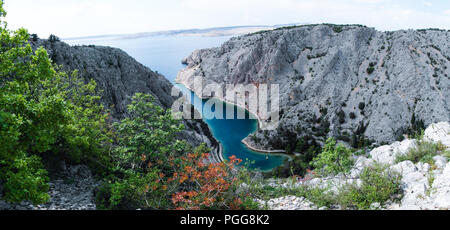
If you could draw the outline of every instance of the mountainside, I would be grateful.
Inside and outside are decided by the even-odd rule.
[[[138,62],[123,51],[119,49],[109,47],[91,46],[71,46],[63,42],[55,40],[46,40],[34,39],[31,43],[34,48],[42,46],[48,51],[49,55],[54,62],[59,65],[63,65],[64,70],[71,71],[78,70],[80,75],[87,80],[94,79],[97,83],[97,88],[103,92],[101,101],[105,106],[111,110],[111,115],[115,121],[127,117],[127,106],[132,97],[135,93],[146,93],[154,96],[157,104],[166,109],[169,109],[177,98],[171,96],[171,91],[173,86],[164,76],[154,72]],[[206,123],[200,120],[182,120],[187,129],[180,134],[180,138],[195,146],[205,143],[213,149],[212,156],[218,156],[220,146],[213,137]]]
[[[389,32],[381,32],[359,25],[344,26],[330,25],[310,25],[304,26],[276,29],[233,38],[218,48],[198,50],[182,61],[189,66],[177,76],[177,81],[193,89],[193,76],[201,76],[205,86],[209,83],[242,84],[280,84],[281,121],[277,131],[260,131],[245,140],[250,146],[261,149],[292,149],[301,137],[308,136],[322,143],[329,135],[356,146],[366,145],[368,141],[379,144],[392,142],[401,138],[408,131],[419,126],[423,128],[431,123],[450,120],[450,69],[450,32],[435,30],[413,30]],[[200,89],[195,89],[196,93],[201,94]]]

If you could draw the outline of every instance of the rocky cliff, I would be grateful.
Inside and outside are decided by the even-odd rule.
[[[450,31],[428,30],[406,30],[391,32],[382,32],[362,26],[310,25],[297,27],[284,28],[233,38],[218,48],[199,50],[193,53],[183,61],[189,66],[177,76],[177,81],[189,87],[193,86],[194,76],[201,76],[204,85],[212,82],[230,84],[279,84],[280,90],[281,121],[277,131],[259,131],[246,140],[251,146],[262,149],[282,149],[304,136],[309,136],[321,142],[331,135],[356,146],[365,144],[369,141],[377,143],[390,143],[401,138],[408,129],[419,124],[422,128],[431,123],[450,120],[450,108],[449,104],[450,92],[450,52]],[[197,89],[196,94],[202,93]]]
[[[177,98],[171,96],[171,91],[173,86],[164,76],[154,72],[145,66],[139,63],[123,51],[119,49],[109,47],[93,46],[71,46],[56,39],[48,40],[34,39],[31,43],[34,48],[43,47],[48,51],[49,55],[54,62],[59,65],[63,65],[64,70],[71,71],[78,70],[80,75],[86,79],[87,81],[93,79],[97,82],[97,88],[102,91],[102,97],[101,101],[105,107],[110,109],[112,117],[116,120],[122,119],[127,116],[127,106],[135,93],[145,93],[153,95],[156,99],[156,103],[166,109],[170,108],[172,104]],[[188,141],[191,145],[197,146],[204,142],[213,149],[214,156],[218,155],[220,146],[213,137],[206,123],[200,120],[182,120],[187,129],[180,134],[180,138]]]

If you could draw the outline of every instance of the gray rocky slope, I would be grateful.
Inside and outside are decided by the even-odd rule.
[[[171,93],[173,85],[162,75],[154,72],[131,57],[123,51],[116,48],[97,46],[71,46],[63,42],[37,39],[39,40],[31,41],[33,48],[43,47],[48,51],[49,55],[54,62],[59,65],[63,65],[64,70],[69,71],[78,70],[80,75],[87,80],[94,79],[97,84],[97,88],[102,91],[102,97],[101,101],[105,107],[110,109],[112,117],[116,120],[122,119],[127,116],[127,106],[136,93],[146,93],[154,96],[157,104],[166,109],[171,108],[172,104],[177,98],[171,96]],[[219,144],[213,137],[206,123],[200,120],[182,120],[187,129],[180,134],[180,138],[195,146],[205,143],[212,148],[212,155],[217,156],[220,148]]]
[[[437,122],[450,120],[450,68],[450,32],[435,30],[406,30],[391,32],[382,32],[362,26],[310,25],[262,32],[234,38],[225,43],[221,47],[196,51],[182,61],[189,66],[178,74],[177,81],[189,87],[193,87],[193,79],[196,75],[201,77],[205,86],[209,83],[244,84],[279,84],[281,97],[281,120],[279,128],[274,131],[259,131],[246,141],[253,147],[266,150],[283,148],[292,138],[287,137],[294,135],[297,139],[305,135],[310,135],[321,142],[330,135],[350,143],[358,134],[377,143],[391,143],[400,137],[411,125],[413,114],[416,120],[423,120],[426,125]]]

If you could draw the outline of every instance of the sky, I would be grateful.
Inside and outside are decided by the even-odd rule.
[[[182,29],[219,27],[228,26],[253,25],[273,25],[295,23],[325,23],[348,24],[362,24],[382,30],[388,30],[430,28],[450,29],[450,1],[446,0],[3,0],[8,14],[6,18],[10,29],[15,29],[21,27],[27,28],[30,33],[36,33],[41,37],[46,37],[51,34],[64,38],[112,34],[124,34]]]

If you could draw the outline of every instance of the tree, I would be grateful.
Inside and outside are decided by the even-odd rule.
[[[48,39],[51,43],[59,42],[60,40],[60,38],[55,35],[51,34]]]
[[[328,175],[335,175],[339,173],[344,173],[344,176],[352,168],[354,164],[354,160],[352,158],[352,151],[341,144],[337,145],[336,146],[336,142],[333,138],[329,138],[326,143],[321,153],[313,160],[312,165],[317,169]]]
[[[119,146],[113,151],[114,169],[113,178],[108,180],[100,190],[97,200],[100,208],[107,209],[134,209],[138,208],[153,209],[234,209],[242,208],[247,203],[244,195],[238,193],[238,180],[236,175],[239,170],[236,166],[242,162],[233,156],[228,162],[218,163],[209,163],[208,150],[204,144],[193,150],[186,142],[177,140],[177,134],[184,128],[180,121],[173,119],[172,113],[154,104],[154,99],[151,95],[136,94],[128,108],[130,117],[115,124],[116,142]]]
[[[69,74],[61,71],[52,65],[47,53],[42,47],[34,51],[28,43],[29,37],[28,31],[23,28],[12,32],[8,29],[2,17],[6,15],[3,9],[3,1],[0,1],[0,63],[0,182],[4,180],[4,198],[10,201],[17,202],[24,200],[29,200],[36,204],[46,202],[49,198],[47,193],[48,187],[47,171],[42,164],[42,158],[58,158],[76,162],[102,165],[108,161],[104,150],[108,141],[107,135],[106,114],[102,107],[98,103],[99,98],[95,91],[95,82],[84,84],[83,80],[79,78],[76,72]]]

